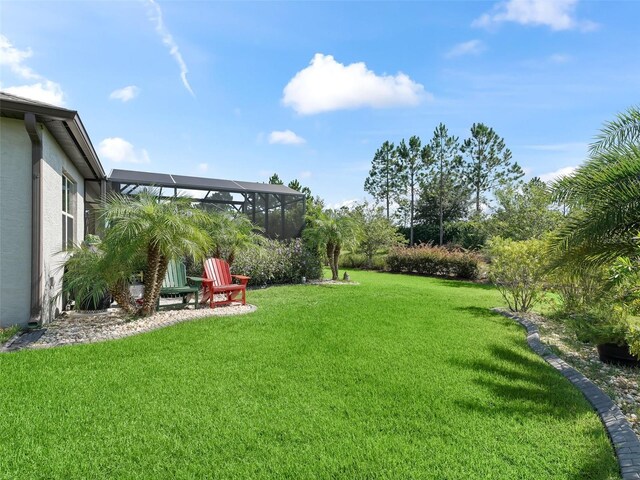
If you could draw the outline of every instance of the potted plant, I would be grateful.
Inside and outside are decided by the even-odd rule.
[[[637,328],[619,311],[611,310],[606,314],[598,311],[573,315],[571,321],[579,340],[596,345],[600,360],[606,363],[613,363],[631,366],[640,366],[640,359],[632,351],[629,343],[633,344],[633,333]]]

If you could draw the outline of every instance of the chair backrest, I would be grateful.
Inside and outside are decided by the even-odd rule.
[[[204,263],[204,277],[213,280],[214,286],[224,286],[233,284],[229,265],[225,260],[214,258],[207,258]]]
[[[164,288],[170,288],[183,287],[187,285],[186,270],[185,264],[182,261],[173,259],[169,262],[162,286]]]

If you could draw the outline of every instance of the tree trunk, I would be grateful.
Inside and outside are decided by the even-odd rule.
[[[411,176],[411,188],[410,211],[410,246],[414,246],[414,192],[413,173]]]
[[[337,274],[334,263],[334,258],[335,244],[331,243],[327,243],[327,255],[329,264],[332,274],[332,279],[334,280],[337,278]]]
[[[154,292],[160,265],[160,254],[156,246],[149,245],[147,255],[147,267],[144,276],[144,287],[143,304],[140,313],[143,316],[148,316],[154,311],[155,305]]]
[[[476,213],[479,214],[481,210],[480,205],[480,188],[479,183],[476,187]]]
[[[155,312],[163,282],[168,268],[168,260],[165,256],[161,255],[159,263],[158,272],[152,293],[152,309],[150,313],[151,314]]]
[[[128,289],[128,285],[123,281],[116,283],[111,292],[115,300],[120,307],[128,314],[132,314],[135,312],[130,300],[130,295]]]
[[[443,162],[441,157],[440,165],[439,192],[439,230],[440,228],[439,245],[442,246],[443,244],[443,238],[444,234],[443,227],[443,209],[444,193]]]
[[[335,267],[335,272],[333,280],[338,280],[339,278],[339,259],[341,248],[338,244],[334,250],[334,258],[333,262]]]

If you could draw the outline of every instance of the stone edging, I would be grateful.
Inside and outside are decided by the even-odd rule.
[[[577,387],[597,412],[613,445],[620,468],[623,480],[640,480],[640,441],[633,431],[624,414],[608,395],[581,373],[554,354],[548,348],[540,339],[537,327],[532,321],[522,318],[515,314],[497,308],[493,311],[516,321],[527,330],[527,342],[533,350]]]
[[[180,323],[212,317],[228,317],[248,314],[257,311],[257,306],[247,303],[242,311],[224,311],[219,308],[213,310],[206,308],[195,310],[179,310],[156,312],[162,315],[171,312],[175,312],[176,316],[170,316],[146,325],[141,325],[134,329],[124,332],[117,333],[113,332],[102,333],[94,338],[68,341],[53,344],[39,345],[35,344],[38,340],[46,331],[47,327],[33,331],[19,332],[7,342],[3,345],[0,345],[0,353],[4,353],[13,352],[27,348],[44,349],[60,347],[59,346],[99,343],[105,341],[116,340],[154,331]],[[191,313],[187,317],[179,314],[184,312]],[[145,320],[153,319],[153,317],[147,317]]]

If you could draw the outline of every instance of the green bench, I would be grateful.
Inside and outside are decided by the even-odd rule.
[[[199,292],[201,288],[202,278],[196,277],[188,277],[186,274],[186,268],[183,262],[176,260],[169,261],[169,263],[160,292],[160,296],[165,295],[181,295],[183,299],[184,304],[188,303],[187,295],[191,294],[195,294],[195,307],[197,310],[199,303]]]

